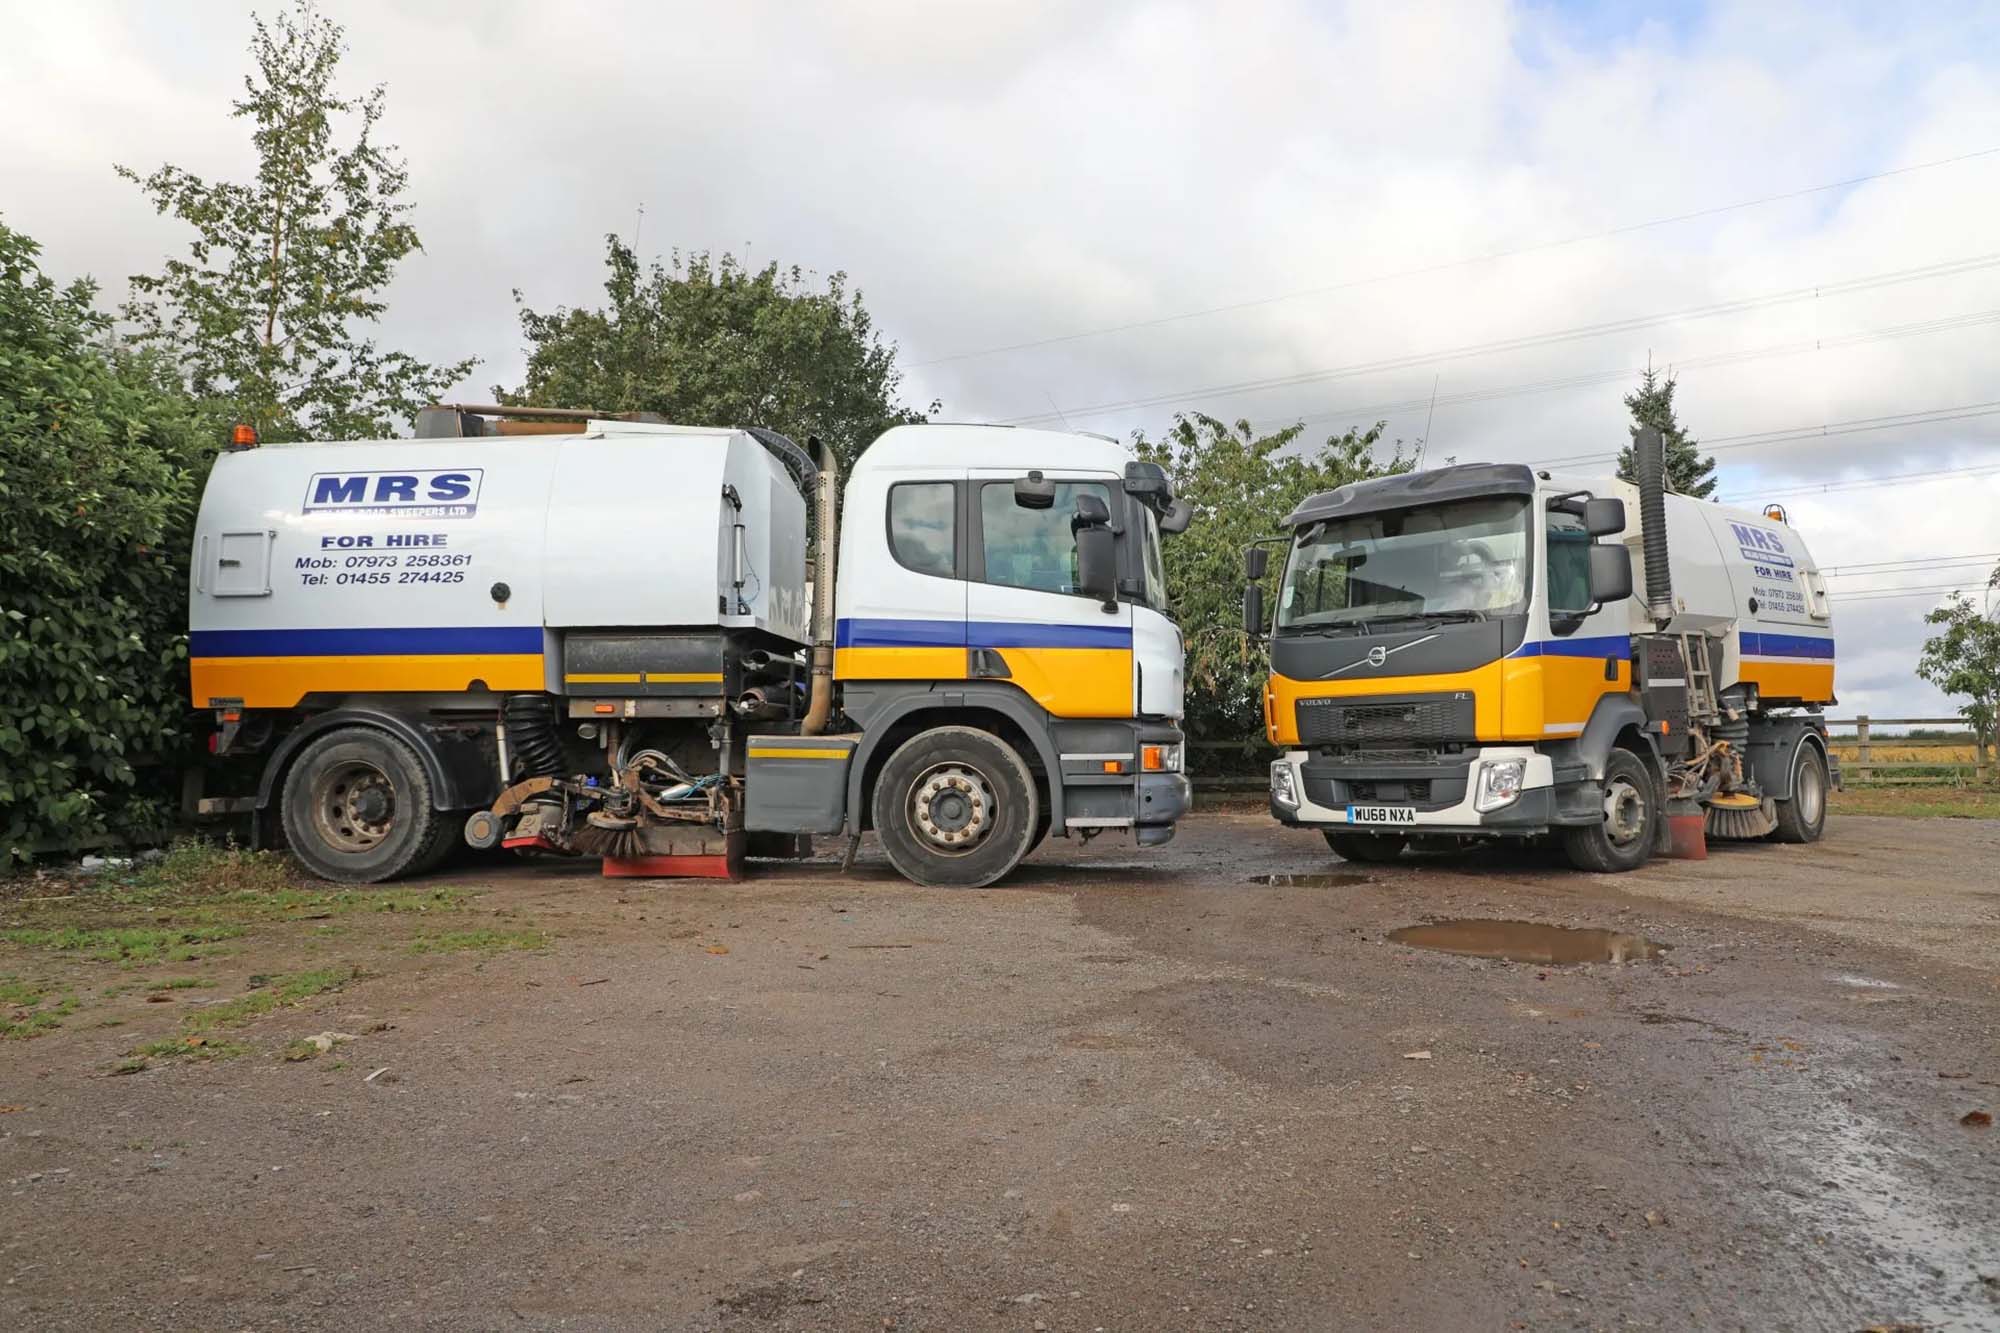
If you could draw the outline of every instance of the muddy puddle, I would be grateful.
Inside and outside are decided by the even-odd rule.
[[[1260,885],[1286,887],[1329,888],[1361,885],[1370,882],[1368,875],[1357,873],[1274,873],[1250,876],[1248,882]]]
[[[1456,954],[1539,964],[1624,963],[1659,957],[1667,948],[1637,935],[1602,929],[1571,928],[1514,920],[1472,919],[1408,926],[1389,933],[1391,942]]]

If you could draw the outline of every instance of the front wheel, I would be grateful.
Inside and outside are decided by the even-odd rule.
[[[945,726],[922,732],[902,744],[890,757],[878,777],[872,804],[873,823],[891,865],[907,879],[929,887],[981,887],[1011,872],[1032,847],[1040,817],[1038,791],[1031,772],[1015,750],[995,735],[969,727]]]
[[[282,818],[287,844],[308,870],[322,878],[346,883],[374,883],[433,868],[451,848],[452,826],[434,809],[431,782],[420,758],[406,743],[384,732],[364,727],[338,728],[310,742],[288,770],[282,794]]]
[[[1818,841],[1823,834],[1827,812],[1827,796],[1830,785],[1826,762],[1818,747],[1810,742],[1802,742],[1794,759],[1790,800],[1775,802],[1776,829],[1769,835],[1772,841],[1800,844]]]
[[[1615,749],[1610,753],[1602,783],[1604,817],[1601,823],[1563,829],[1564,849],[1571,864],[1577,869],[1605,873],[1630,871],[1644,864],[1650,855],[1660,809],[1653,773],[1647,764],[1630,751]]]
[[[1399,860],[1409,840],[1402,835],[1337,832],[1329,829],[1322,832],[1330,849],[1343,860],[1360,863],[1389,863]]]

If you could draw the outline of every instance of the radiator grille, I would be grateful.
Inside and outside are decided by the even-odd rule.
[[[1301,743],[1412,749],[1430,743],[1472,739],[1475,728],[1475,704],[1470,692],[1394,697],[1299,699],[1295,708]]]

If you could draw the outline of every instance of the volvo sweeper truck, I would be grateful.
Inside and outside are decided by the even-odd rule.
[[[1811,842],[1821,836],[1834,768],[1821,708],[1834,701],[1833,617],[1820,571],[1779,508],[1754,513],[1666,493],[1660,438],[1648,429],[1634,442],[1640,485],[1501,464],[1462,465],[1359,482],[1308,499],[1286,518],[1275,616],[1267,624],[1261,587],[1270,545],[1253,546],[1246,555],[1245,628],[1269,635],[1270,674],[1263,696],[1266,736],[1284,752],[1270,767],[1270,811],[1282,823],[1319,828],[1341,858],[1370,862],[1477,839],[1543,837],[1559,840],[1575,866],[1597,871],[1630,870],[1670,845],[1670,818],[1686,836]]]
[[[877,833],[893,867],[923,885],[985,885],[1010,871],[1044,837],[1127,832],[1142,846],[1166,842],[1190,799],[1182,769],[1182,643],[1167,608],[1159,544],[1190,516],[1161,470],[1101,437],[981,426],[925,425],[891,429],[863,453],[841,495],[835,455],[763,429],[699,429],[543,410],[443,407],[422,413],[416,439],[256,447],[248,432],[217,462],[201,503],[191,577],[191,685],[195,707],[214,712],[217,753],[254,756],[262,771],[255,795],[207,801],[210,812],[250,810],[326,879],[374,882],[434,867],[456,843],[603,858],[607,873],[734,875],[753,846],[797,852],[802,835]]]

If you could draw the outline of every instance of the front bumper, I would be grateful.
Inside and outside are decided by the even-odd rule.
[[[1426,772],[1412,767],[1397,768],[1394,780],[1408,790],[1428,790],[1444,798],[1434,802],[1371,795],[1388,782],[1370,776],[1367,768],[1343,770],[1315,762],[1309,751],[1291,751],[1272,764],[1271,814],[1285,825],[1359,829],[1412,835],[1531,836],[1559,826],[1595,822],[1604,817],[1593,784],[1585,782],[1556,783],[1551,758],[1527,746],[1488,746],[1472,751],[1450,765],[1436,765]],[[1482,765],[1519,760],[1524,769],[1518,796],[1507,804],[1483,812],[1475,807]],[[1354,823],[1349,810],[1355,803],[1414,807],[1413,823]]]
[[[1141,720],[1066,721],[1055,729],[1062,769],[1064,808],[1061,823],[1065,832],[1130,829],[1139,846],[1160,845],[1172,839],[1176,823],[1192,806],[1192,788],[1184,772],[1185,736],[1171,724]],[[1163,747],[1175,755],[1172,769],[1147,771],[1142,758],[1149,747]]]

